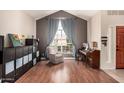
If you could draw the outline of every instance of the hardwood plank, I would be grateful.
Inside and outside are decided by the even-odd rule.
[[[94,69],[90,67],[86,67],[82,62],[78,62],[74,60],[65,60],[64,63],[62,63],[55,65],[49,64],[48,61],[44,61],[40,62],[37,64],[27,72],[20,78],[15,82],[17,83],[116,83],[118,82],[101,70],[95,69]]]

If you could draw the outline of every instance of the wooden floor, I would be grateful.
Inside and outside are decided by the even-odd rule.
[[[74,60],[66,60],[64,61],[66,62],[55,65],[49,64],[48,61],[44,61],[40,62],[35,66],[32,68],[27,72],[20,78],[15,82],[18,83],[102,83],[100,82],[105,83],[116,83],[118,82],[104,72],[100,70],[93,69],[89,67],[87,67],[83,64],[81,63],[83,62],[77,62]]]

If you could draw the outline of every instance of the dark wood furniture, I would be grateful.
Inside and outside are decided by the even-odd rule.
[[[4,36],[0,36],[0,80],[2,77],[2,68],[3,58],[3,54],[4,42]]]
[[[2,64],[3,57],[3,53],[4,41],[4,37],[2,36],[0,36],[0,64]]]
[[[37,56],[40,56],[39,49],[39,43],[38,39],[26,39],[25,41],[25,45],[28,46],[32,45],[33,47],[33,57],[36,57],[36,59],[34,59],[34,65],[36,61],[40,61],[40,57]]]
[[[4,53],[3,58],[3,69],[2,78],[2,82],[14,82],[21,76],[37,63],[39,61],[35,60],[35,64],[34,63],[34,59],[38,58],[40,56],[36,54],[38,53],[36,52],[34,52],[34,50],[35,46],[31,46],[33,45],[29,46],[25,46],[13,48],[4,48],[3,51],[3,55]],[[35,54],[36,56],[33,55]]]
[[[80,50],[80,52],[83,56],[84,54],[86,58],[85,57],[85,61],[86,65],[88,65],[92,67],[92,68],[99,69],[100,67],[100,50]]]
[[[36,39],[26,39],[25,42],[26,47],[27,46],[31,45],[35,45],[36,43]]]
[[[98,69],[100,68],[100,50],[94,50],[88,53],[88,60],[91,66],[92,67]]]

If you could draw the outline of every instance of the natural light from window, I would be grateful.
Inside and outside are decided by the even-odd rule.
[[[73,56],[73,45],[71,41],[69,40],[64,31],[61,23],[61,20],[60,20],[58,25],[58,29],[55,35],[54,39],[51,44],[50,46],[53,46],[57,48],[57,52],[59,53],[63,53],[65,57],[66,56],[70,56],[68,57]]]

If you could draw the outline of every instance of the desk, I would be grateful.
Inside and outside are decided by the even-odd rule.
[[[85,62],[87,67],[88,64],[89,65],[94,68],[95,68],[99,69],[100,63],[100,50],[79,50],[79,51],[83,56],[84,54],[86,58]]]

